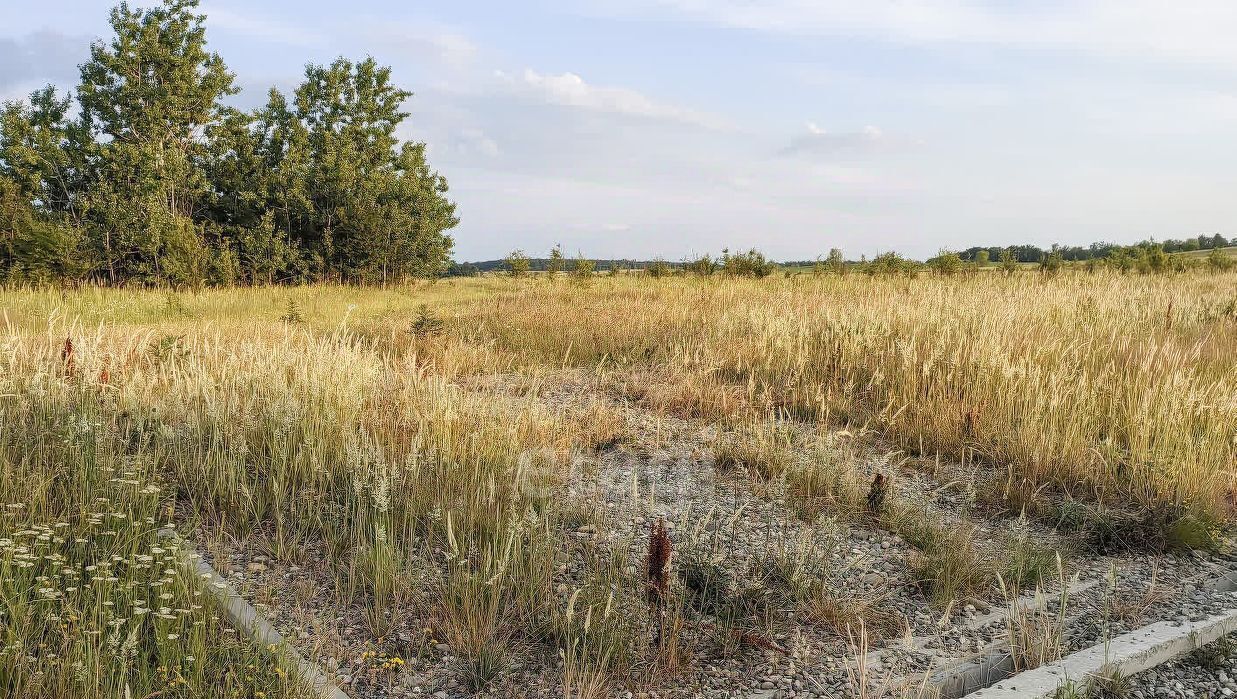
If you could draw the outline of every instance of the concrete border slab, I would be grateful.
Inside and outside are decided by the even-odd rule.
[[[161,538],[177,540],[181,547],[181,564],[185,570],[199,580],[215,599],[228,621],[263,647],[272,650],[290,661],[299,677],[322,699],[350,699],[316,664],[304,658],[257,610],[241,597],[234,587],[211,567],[192,547],[170,530],[164,530],[159,533]]]
[[[971,699],[1046,699],[1052,697],[1060,686],[1069,681],[1084,683],[1092,677],[1119,673],[1125,676],[1133,675],[1161,664],[1237,631],[1237,608],[1194,622],[1158,622],[1071,655],[1058,662],[1018,674],[991,686],[966,695]]]

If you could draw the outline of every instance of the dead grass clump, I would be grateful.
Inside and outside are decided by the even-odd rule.
[[[781,477],[795,466],[795,458],[791,448],[792,440],[789,432],[774,425],[753,424],[742,428],[737,432],[720,437],[714,447],[715,466],[720,470],[744,470],[754,479],[762,482]]]
[[[847,518],[859,517],[863,507],[862,479],[856,467],[857,457],[853,450],[834,440],[827,440],[815,446],[806,459],[795,462],[784,475],[786,492],[789,503],[805,521],[811,522],[828,513],[833,513]]]
[[[982,550],[978,544],[979,536],[975,525],[965,520],[949,524],[943,524],[933,521],[925,510],[912,505],[900,504],[886,518],[889,528],[919,550],[909,561],[911,573],[935,606],[942,609],[965,597],[983,594],[994,586],[996,573],[991,554]]]
[[[865,629],[871,638],[876,641],[892,638],[903,632],[906,627],[906,621],[902,615],[887,605],[884,597],[831,593],[823,582],[813,594],[803,601],[803,609],[811,619],[829,626],[841,636],[846,637],[857,632],[861,628]]]

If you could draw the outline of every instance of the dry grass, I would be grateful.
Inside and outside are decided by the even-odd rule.
[[[326,286],[175,293],[131,290],[0,290],[0,582],[0,688],[15,696],[146,695],[174,679],[200,695],[296,693],[275,659],[226,636],[191,581],[163,571],[153,528],[170,520],[185,529],[201,521],[237,540],[261,540],[274,558],[295,561],[313,543],[335,573],[341,598],[364,605],[370,632],[379,636],[402,622],[397,610],[411,598],[409,568],[428,566],[435,583],[433,611],[476,688],[501,675],[513,655],[539,645],[564,654],[564,693],[593,697],[641,665],[672,670],[689,661],[677,604],[669,606],[659,657],[629,613],[643,607],[644,586],[619,574],[627,560],[594,567],[572,611],[550,583],[566,552],[564,524],[580,518],[563,494],[575,451],[611,448],[628,437],[605,403],[554,413],[539,398],[562,367],[586,367],[605,386],[662,414],[715,421],[724,431],[714,448],[719,465],[741,467],[761,487],[784,489],[793,508],[808,521],[827,513],[883,525],[919,548],[918,577],[942,607],[996,580],[964,522],[950,529],[890,495],[879,518],[864,513],[869,477],[860,478],[845,438],[803,444],[787,428],[797,421],[878,432],[906,452],[943,454],[991,465],[1027,502],[1063,494],[1094,512],[1128,511],[1172,542],[1199,543],[1233,519],[1237,412],[1237,318],[1232,314],[1236,276],[1129,277],[1063,274],[904,279],[842,277],[747,280],[604,278],[585,285],[489,278],[377,290]],[[815,615],[839,627],[884,625],[865,602],[819,594]],[[1009,574],[1028,582],[1042,572],[1042,554],[1011,543]],[[248,668],[222,688],[215,674],[220,663]],[[125,569],[115,575],[68,573],[104,563]],[[469,387],[492,379],[511,391]]]

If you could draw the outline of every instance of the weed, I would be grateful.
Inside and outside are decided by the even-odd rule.
[[[1231,657],[1237,653],[1237,642],[1233,641],[1231,637],[1227,636],[1219,639],[1194,651],[1190,656],[1193,662],[1206,670],[1217,673],[1229,667]]]
[[[283,322],[287,324],[300,324],[304,323],[304,317],[302,308],[300,304],[295,298],[289,297],[286,302],[284,313],[278,318]]]
[[[418,311],[418,315],[411,325],[409,332],[416,338],[421,338],[434,337],[442,334],[444,327],[443,321],[432,313],[427,304],[420,304]]]
[[[658,518],[651,526],[648,548],[645,564],[646,570],[646,594],[654,631],[654,645],[660,645],[663,640],[664,625],[666,618],[666,610],[670,589],[670,561],[672,553],[672,545],[665,524],[664,518]]]
[[[883,474],[878,472],[873,479],[867,497],[867,513],[872,517],[879,519],[883,512],[887,495],[888,484],[887,479]]]

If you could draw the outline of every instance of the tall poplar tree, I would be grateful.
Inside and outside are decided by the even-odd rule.
[[[193,219],[203,204],[208,185],[200,164],[206,154],[205,129],[223,116],[222,98],[235,92],[233,78],[220,56],[207,50],[203,15],[195,13],[198,0],[169,0],[150,9],[133,9],[125,2],[112,10],[110,22],[115,36],[109,41],[92,44],[90,60],[82,65],[78,93],[82,123],[93,137],[96,152],[92,155],[87,207],[103,271],[110,282],[126,279],[195,283],[205,280],[209,252]]]

